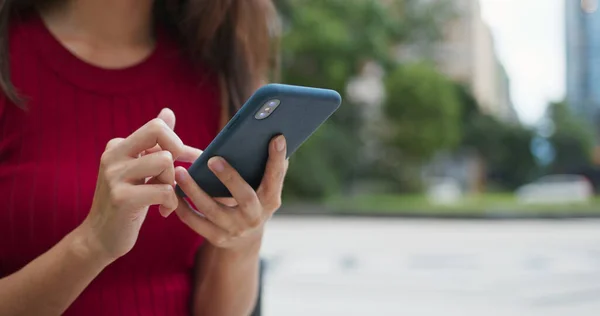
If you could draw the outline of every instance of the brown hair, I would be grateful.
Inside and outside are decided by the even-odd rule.
[[[272,41],[277,29],[277,17],[272,0],[155,0],[155,19],[165,24],[190,54],[192,61],[202,63],[211,67],[219,76],[219,83],[221,87],[224,118],[229,117],[271,74],[268,72],[274,68],[277,55],[272,44],[277,41]],[[46,5],[50,2],[59,0],[0,0],[0,86],[7,98],[24,108],[17,90],[11,82],[8,40],[8,30],[10,19],[21,12],[34,9],[38,5]]]

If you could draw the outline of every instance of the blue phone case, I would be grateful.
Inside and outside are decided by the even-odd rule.
[[[333,90],[278,84],[268,84],[257,90],[229,122],[188,170],[198,185],[208,194],[213,197],[231,197],[230,192],[220,181],[206,165],[210,157],[219,156],[227,160],[254,189],[258,188],[262,179],[268,157],[268,146],[273,137],[282,134],[286,137],[288,157],[292,155],[318,128],[322,124],[338,109],[341,103],[341,95]],[[265,119],[259,120],[254,117],[265,103],[276,98],[281,104]],[[177,186],[177,191],[180,196],[185,196],[182,190]]]

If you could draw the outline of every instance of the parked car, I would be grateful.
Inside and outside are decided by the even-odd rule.
[[[457,203],[461,201],[463,197],[463,191],[459,182],[451,177],[438,177],[429,179],[427,187],[427,198],[431,204],[436,204],[440,205],[453,204]]]
[[[516,192],[517,197],[520,202],[530,204],[552,204],[561,203],[565,204],[576,203],[586,203],[594,196],[594,190],[593,186],[589,180],[583,176],[566,174],[564,175],[551,175],[543,177],[532,183],[520,187]]]

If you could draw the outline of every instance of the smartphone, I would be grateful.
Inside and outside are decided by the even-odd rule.
[[[222,157],[256,190],[260,185],[267,162],[270,142],[275,136],[285,135],[287,144],[287,156],[289,157],[338,109],[341,103],[341,97],[339,93],[333,90],[278,84],[268,84],[258,89],[247,101],[205,150],[201,156],[192,164],[188,171],[197,184],[208,194],[213,197],[231,197],[230,192],[213,173],[206,164],[210,158],[216,156]],[[177,192],[181,197],[186,196],[178,186]]]

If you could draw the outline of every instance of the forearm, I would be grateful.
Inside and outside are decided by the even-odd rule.
[[[208,244],[202,247],[198,256],[196,283],[196,291],[194,297],[194,316],[212,315],[217,316],[245,316],[251,313],[256,303],[259,283],[259,258],[260,242],[256,242],[242,251],[223,250]]]
[[[31,262],[19,271],[0,280],[0,315],[61,315],[87,286],[110,262],[102,259],[90,247],[85,233],[78,228],[68,235],[51,249]]]

